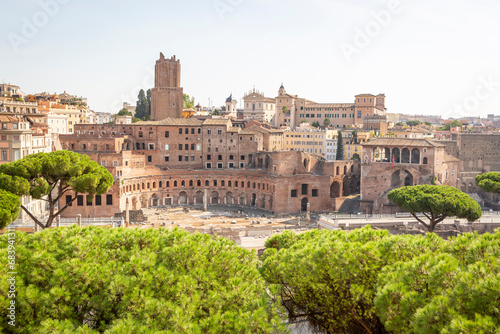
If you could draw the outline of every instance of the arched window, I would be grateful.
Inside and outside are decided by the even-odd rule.
[[[174,185],[172,186],[177,187],[177,181],[174,181]]]
[[[201,184],[201,180],[197,180],[197,186],[199,186],[200,188]]]
[[[183,179],[181,182],[181,186],[184,187],[185,187],[185,182]]]
[[[429,158],[425,157],[423,159],[423,164],[427,165],[428,163],[428,159]]]
[[[235,187],[238,187],[238,181],[235,181]]]
[[[232,183],[229,179],[228,183],[228,187],[231,187],[232,185]]]
[[[221,182],[221,186],[224,187],[225,186],[225,182],[223,179]]]
[[[193,180],[190,180],[189,182],[189,186],[192,187],[194,185]]]
[[[170,187],[170,182],[168,181],[166,181],[166,186],[167,188]]]
[[[209,186],[209,182],[207,179],[205,182],[205,186],[209,187],[207,186]]]

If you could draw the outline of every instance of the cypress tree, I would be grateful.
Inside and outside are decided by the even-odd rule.
[[[340,132],[339,131],[338,140],[338,145],[337,149],[336,160],[344,160],[344,149],[342,133]]]

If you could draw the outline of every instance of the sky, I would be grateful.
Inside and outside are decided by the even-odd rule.
[[[497,17],[500,12],[500,0],[371,0],[142,0],[23,0],[4,3],[0,15],[0,82],[19,85],[25,93],[64,92],[87,97],[90,107],[97,112],[118,113],[124,101],[135,104],[139,90],[152,88],[154,84],[154,65],[161,51],[167,58],[175,54],[182,63],[181,81],[184,91],[204,106],[222,106],[231,92],[238,101],[254,87],[269,97],[276,97],[282,82],[287,92],[319,103],[353,103],[355,94],[385,94],[388,113],[431,114],[457,118],[471,116],[500,115],[500,21]]]

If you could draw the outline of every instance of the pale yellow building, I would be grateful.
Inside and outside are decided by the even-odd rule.
[[[325,147],[326,135],[324,131],[284,131],[283,146],[285,151],[300,151],[309,153],[324,154],[325,152]]]

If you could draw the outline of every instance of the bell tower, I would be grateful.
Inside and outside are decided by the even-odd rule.
[[[160,53],[160,59],[156,61],[155,72],[155,86],[151,91],[151,119],[158,121],[167,118],[182,118],[183,102],[183,89],[180,85],[180,80],[181,68],[180,61],[176,59],[175,55],[169,59],[166,59],[162,53]]]

